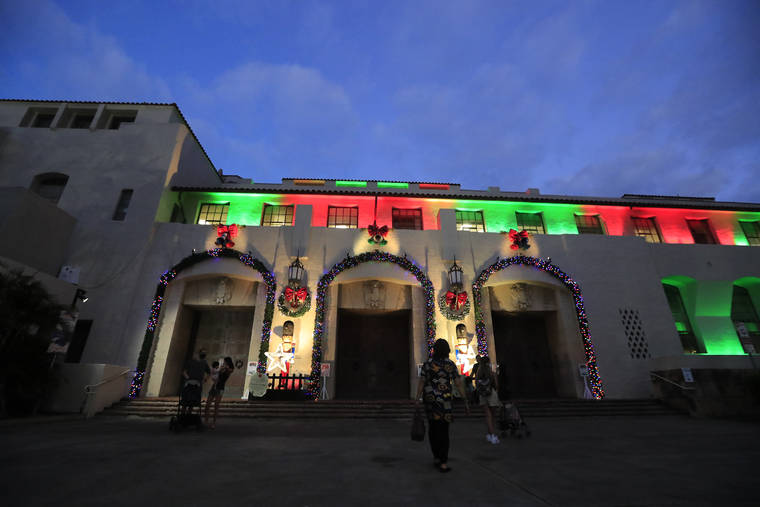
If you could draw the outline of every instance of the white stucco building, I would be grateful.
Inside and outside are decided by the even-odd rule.
[[[709,198],[626,195],[619,198],[544,195],[537,191],[467,190],[453,183],[305,179],[283,179],[281,183],[260,183],[218,173],[175,104],[77,103],[8,100],[0,102],[0,191],[3,213],[0,261],[32,271],[66,304],[77,287],[87,291],[88,302],[80,305],[78,330],[68,355],[71,372],[99,364],[144,372],[140,396],[176,395],[182,366],[194,349],[205,346],[213,358],[231,356],[238,366],[225,395],[246,398],[252,374],[248,364],[271,369],[270,354],[293,347],[287,373],[311,375],[316,390],[323,363],[331,368],[325,384],[330,398],[409,398],[432,337],[449,339],[465,370],[465,354],[480,351],[496,359],[507,394],[514,397],[583,398],[587,387],[595,397],[646,398],[656,393],[657,375],[683,385],[680,371],[751,371],[753,358],[746,353],[760,346],[760,204],[719,202]],[[288,268],[298,257],[305,271],[288,296],[305,287],[311,307],[301,315],[286,315],[276,304],[289,282]],[[217,225],[237,225],[233,248],[219,250]],[[528,247],[513,249],[509,230],[529,232]],[[31,229],[28,246],[20,250],[12,238]],[[453,262],[462,269],[462,286],[451,285]],[[589,369],[588,385],[579,371]],[[466,328],[457,340],[457,324]]]

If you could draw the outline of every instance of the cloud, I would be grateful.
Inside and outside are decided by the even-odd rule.
[[[2,87],[13,90],[11,83],[34,83],[31,88],[27,86],[14,92],[21,98],[42,98],[84,100],[143,101],[171,101],[172,94],[165,80],[152,74],[128,55],[114,38],[103,34],[95,28],[75,22],[59,7],[52,2],[41,0],[32,0],[7,9],[6,26],[12,27],[5,34],[5,43],[12,43],[14,57],[17,61],[19,74]]]
[[[194,103],[192,121],[208,149],[222,154],[219,164],[231,172],[250,173],[259,181],[265,178],[275,182],[284,175],[305,174],[321,175],[350,170],[354,162],[357,126],[359,121],[350,98],[342,87],[326,79],[318,70],[295,64],[271,64],[260,62],[247,62],[223,73],[205,87],[193,81],[186,81],[187,90]],[[244,161],[245,166],[230,167],[232,160]],[[310,165],[305,167],[303,161],[310,161]]]

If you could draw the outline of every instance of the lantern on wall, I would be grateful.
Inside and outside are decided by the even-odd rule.
[[[304,265],[301,262],[299,256],[288,266],[288,285],[286,286],[278,299],[278,307],[282,313],[289,317],[300,317],[309,310],[311,297],[308,288],[300,286],[305,273]]]
[[[457,264],[455,259],[453,264],[449,270],[448,275],[450,287],[453,290],[461,290],[463,286],[463,271],[461,267]]]
[[[467,292],[463,290],[463,270],[454,259],[454,263],[448,271],[449,289],[439,297],[439,308],[442,314],[449,320],[463,320],[469,312],[470,308]]]
[[[288,268],[288,277],[289,285],[293,287],[299,287],[305,271],[304,267],[300,260],[300,257],[297,257],[291,264]]]

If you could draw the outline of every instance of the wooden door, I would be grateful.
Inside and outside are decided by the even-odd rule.
[[[409,348],[410,314],[408,310],[377,314],[347,310],[338,310],[337,350],[335,370],[336,376],[336,397],[344,399],[406,399],[409,395]]]
[[[500,367],[499,377],[500,389],[500,396],[508,399],[557,397],[557,392],[554,374],[554,368],[548,343],[544,316],[514,315],[498,312],[492,312],[496,353],[496,360]]]

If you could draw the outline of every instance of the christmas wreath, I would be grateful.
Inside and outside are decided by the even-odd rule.
[[[439,308],[441,312],[447,319],[456,321],[463,320],[470,311],[470,303],[467,292],[457,292],[450,290],[439,297]]]
[[[311,295],[307,287],[294,288],[289,286],[283,290],[278,299],[278,308],[283,314],[289,317],[299,317],[303,315],[310,309],[311,301]]]

